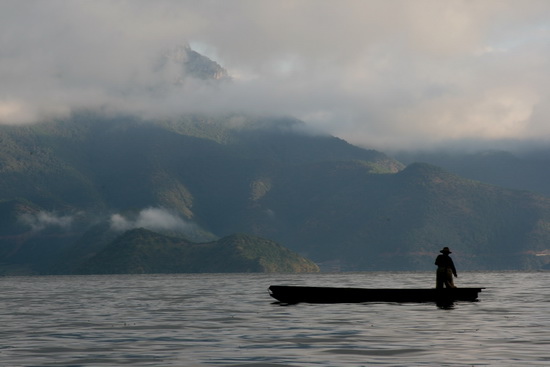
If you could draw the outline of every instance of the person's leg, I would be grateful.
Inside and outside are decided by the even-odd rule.
[[[440,289],[444,287],[444,283],[445,281],[444,276],[445,278],[445,273],[438,269],[436,272],[436,289]]]
[[[451,269],[447,269],[446,274],[446,278],[445,283],[447,288],[456,288],[456,286],[454,284],[453,278],[453,274]]]

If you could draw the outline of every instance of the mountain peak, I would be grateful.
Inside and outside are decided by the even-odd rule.
[[[190,77],[202,80],[211,80],[218,81],[230,79],[228,72],[220,65],[216,62],[205,56],[195,51],[187,44],[179,45],[167,51],[164,55],[161,65],[161,69],[170,68],[175,67],[179,74],[175,84],[182,84],[186,77]]]

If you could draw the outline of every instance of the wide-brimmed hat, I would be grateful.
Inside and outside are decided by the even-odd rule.
[[[448,247],[445,247],[441,250],[439,251],[442,253],[448,253],[448,254],[452,253],[449,249]]]

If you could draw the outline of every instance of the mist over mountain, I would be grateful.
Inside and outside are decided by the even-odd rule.
[[[231,79],[227,71],[221,65],[205,56],[193,50],[187,43],[173,48],[165,52],[157,67],[158,71],[166,72],[174,77],[173,84],[182,84],[186,82],[186,78],[194,78],[206,81],[228,81]]]
[[[550,197],[544,196],[548,181],[546,156],[518,157],[505,153],[453,157],[440,154],[402,153],[397,160],[379,151],[361,148],[333,136],[314,131],[302,121],[293,117],[238,113],[187,113],[174,117],[122,114],[99,109],[80,109],[67,117],[26,125],[0,125],[0,274],[73,273],[248,271],[316,271],[310,259],[326,270],[432,270],[434,257],[443,246],[452,247],[456,263],[463,269],[538,269],[550,264]],[[218,83],[232,83],[229,74],[219,64],[183,45],[167,51],[156,64],[159,79],[152,84],[151,92],[163,94],[166,88],[206,88],[209,94]],[[233,263],[226,263],[216,253],[230,250]],[[213,256],[221,260],[214,263],[207,261]]]
[[[238,233],[245,233],[274,241],[315,262],[325,270],[432,270],[434,257],[443,246],[450,246],[460,269],[537,269],[548,263],[548,244],[550,239],[550,198],[532,192],[513,190],[464,178],[436,166],[425,164],[405,165],[381,152],[359,148],[335,137],[307,132],[301,121],[290,118],[264,118],[242,115],[186,115],[177,120],[144,120],[126,116],[110,117],[83,111],[69,119],[24,126],[0,126],[0,218],[0,263],[3,273],[56,273],[73,272],[106,250],[119,235],[140,228],[171,238],[181,238],[193,243],[206,243]],[[69,270],[58,267],[60,263],[72,263]],[[94,270],[101,263],[94,259]]]

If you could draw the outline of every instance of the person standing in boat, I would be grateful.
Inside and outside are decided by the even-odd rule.
[[[437,256],[435,263],[438,267],[436,273],[436,288],[440,289],[444,287],[449,288],[456,288],[453,281],[453,275],[457,278],[457,273],[453,261],[449,255],[453,252],[451,252],[448,247],[444,247],[440,252],[442,254]]]

